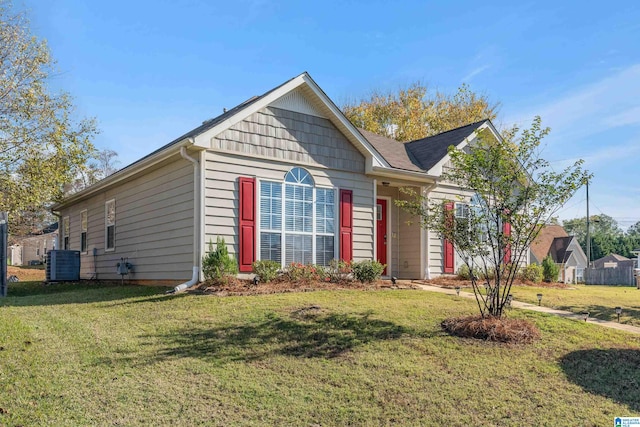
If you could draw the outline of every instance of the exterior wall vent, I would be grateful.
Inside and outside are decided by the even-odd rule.
[[[66,250],[52,250],[47,253],[46,278],[46,282],[65,281],[78,281],[80,273],[80,251]]]

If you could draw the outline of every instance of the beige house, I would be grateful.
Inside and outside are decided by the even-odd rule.
[[[49,250],[55,249],[58,238],[57,224],[53,225],[39,233],[27,236],[15,238],[13,244],[8,247],[8,252],[7,257],[10,264],[16,266],[22,266],[26,265],[44,263],[46,259],[46,255]]]
[[[579,283],[584,282],[587,265],[587,258],[574,235],[570,237],[561,225],[546,225],[542,229],[530,247],[531,258],[529,262],[533,263],[542,264],[543,259],[548,256],[551,256],[555,263],[560,267],[558,280],[567,283]]]
[[[421,229],[418,221],[396,207],[394,201],[403,196],[398,188],[409,186],[431,198],[452,204],[462,191],[439,181],[448,161],[447,148],[451,145],[462,147],[472,142],[478,131],[485,130],[499,137],[490,121],[483,121],[438,135],[405,144],[355,128],[306,72],[259,96],[252,98],[171,142],[145,157],[53,207],[61,219],[60,247],[82,252],[81,278],[118,279],[116,265],[124,257],[134,266],[130,279],[171,283],[201,280],[201,259],[209,243],[221,235],[238,261],[241,273],[250,273],[253,260],[272,259],[285,266],[291,262],[326,264],[334,258],[350,260],[376,259],[387,265],[384,275],[412,279],[454,273],[458,267],[452,247],[432,233]]]

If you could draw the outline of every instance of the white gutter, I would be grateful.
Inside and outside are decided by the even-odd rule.
[[[200,172],[199,168],[200,162],[196,159],[188,155],[185,146],[180,146],[180,155],[185,159],[193,163],[194,168],[193,169],[194,188],[193,225],[194,232],[193,241],[193,263],[192,276],[190,280],[177,286],[171,291],[168,293],[176,293],[189,288],[199,283],[199,274],[200,270],[199,266],[200,254],[200,186]],[[192,145],[193,143],[193,138],[189,138]]]

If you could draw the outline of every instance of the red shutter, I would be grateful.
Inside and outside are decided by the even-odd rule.
[[[511,246],[508,242],[505,246],[504,259],[504,263],[507,264],[511,263],[512,259],[511,258]],[[503,224],[503,233],[506,239],[505,240],[511,235],[511,225],[508,221]]]
[[[454,272],[454,249],[453,242],[447,239],[444,239],[443,246],[444,257],[443,262],[443,267],[444,273],[453,274]],[[454,204],[453,202],[449,202],[444,205],[445,213],[445,220],[453,226],[454,216],[453,217]]]
[[[255,178],[243,177],[239,177],[239,241],[239,272],[252,272],[252,264],[255,260],[255,243],[256,203],[256,187]]]
[[[352,233],[353,229],[353,195],[351,190],[340,190],[340,251],[339,256],[341,260],[347,261],[351,261],[353,257],[352,245],[353,239]]]

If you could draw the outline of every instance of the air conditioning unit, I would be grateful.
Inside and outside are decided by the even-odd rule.
[[[80,251],[64,250],[52,250],[47,253],[46,278],[46,282],[65,281],[78,281],[80,274]]]

